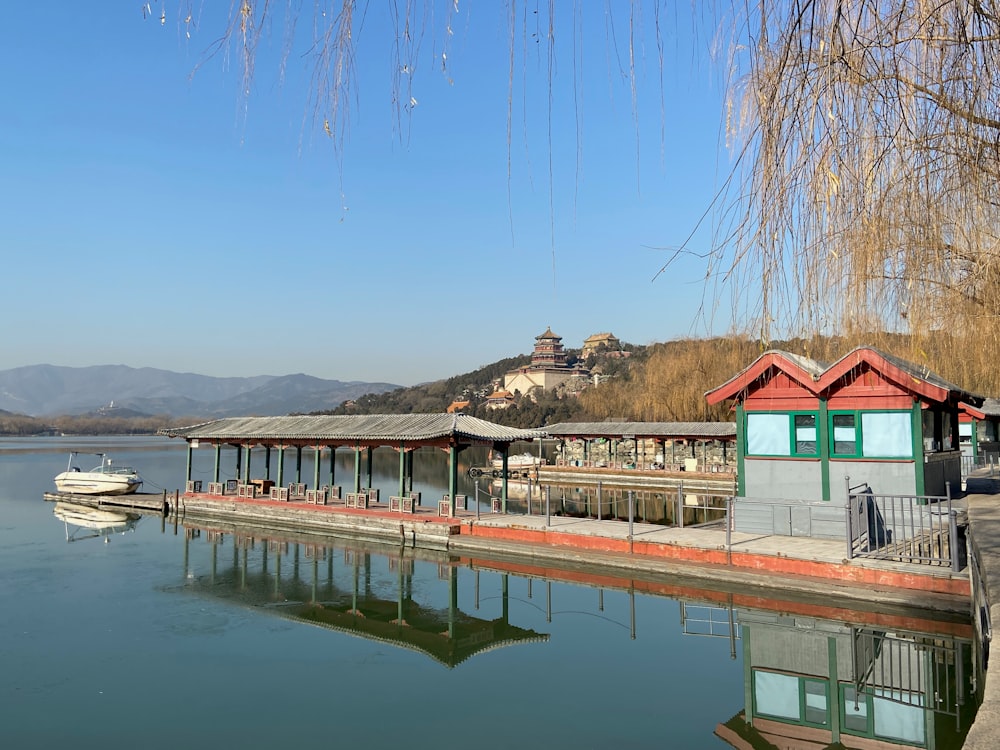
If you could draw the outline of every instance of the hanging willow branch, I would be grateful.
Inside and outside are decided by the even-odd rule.
[[[983,0],[762,0],[750,4],[719,1],[694,14],[713,25],[722,40],[715,58],[733,75],[726,120],[735,165],[714,203],[715,244],[706,255],[707,277],[729,284],[737,296],[735,309],[749,312],[741,326],[766,342],[778,335],[836,333],[878,344],[880,336],[898,346],[897,332],[909,333],[915,349],[930,357],[930,337],[952,342],[955,351],[982,360],[969,387],[984,386],[1000,392],[1000,376],[992,375],[1000,343],[1000,242],[1000,13],[994,2]],[[373,6],[353,0],[316,0],[312,5],[313,112],[340,149],[355,91],[355,48],[364,16]],[[402,129],[404,114],[416,104],[411,85],[423,34],[430,25],[450,38],[458,0],[397,0],[387,3],[395,39],[392,96]],[[657,0],[606,4],[578,1],[567,12],[575,26],[590,14],[629,29],[627,54],[615,48],[620,40],[610,33],[607,54],[620,62],[631,86],[633,114],[637,109],[635,33],[647,5],[651,8],[661,69],[663,36],[676,28]],[[276,2],[238,0],[231,5],[228,27],[217,45],[237,47],[248,94],[261,30],[269,27]],[[514,100],[516,47],[529,32],[523,20],[529,7],[549,29],[540,36],[551,52],[555,42],[555,2],[506,0],[510,43],[508,112]],[[309,11],[309,5],[290,0],[278,9],[285,24]],[[190,0],[181,0],[180,18],[191,18]],[[972,354],[965,335],[982,335]],[[550,58],[539,74],[555,78]],[[447,52],[441,52],[441,68],[448,77]],[[512,124],[507,118],[508,171]],[[574,51],[574,66],[585,52]]]

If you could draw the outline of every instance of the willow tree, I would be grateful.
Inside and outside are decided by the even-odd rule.
[[[1000,370],[992,366],[1000,353],[1000,254],[996,243],[1000,225],[1000,11],[994,3],[969,0],[759,0],[746,4],[719,0],[695,13],[719,41],[713,56],[730,80],[729,106],[724,114],[734,165],[709,215],[716,229],[705,275],[728,283],[738,296],[739,329],[767,340],[835,333],[850,341],[879,344],[927,363],[967,387],[1000,393]],[[305,13],[311,33],[316,124],[340,147],[356,77],[356,27],[373,6],[353,0],[316,0],[311,7],[254,0],[234,1],[215,48],[236,48],[248,91],[263,30],[284,24],[286,38]],[[558,18],[603,14],[619,19],[625,41],[610,39],[631,77],[637,55],[654,54],[662,67],[664,38],[675,18],[673,2],[652,0],[604,4],[580,0],[566,4],[506,0],[510,45],[510,88],[497,94],[512,100],[515,79],[528,73],[514,70],[515,51],[527,32],[522,18],[529,14],[550,62],[532,74],[553,77],[552,58]],[[448,73],[448,44],[459,12],[457,0],[412,0],[388,4],[394,61],[390,93],[401,119],[414,101],[411,90],[422,38],[433,25],[443,41],[434,49],[442,70]],[[633,42],[643,19],[656,30],[657,48],[648,51]],[[190,0],[180,0],[179,23],[191,26]],[[149,13],[165,22],[167,5],[150,4]],[[458,33],[478,33],[465,18]]]
[[[761,281],[760,330],[767,337],[776,323],[807,331],[838,331],[869,339],[879,332],[915,333],[913,353],[934,358],[934,366],[972,386],[997,391],[1000,384],[991,365],[1000,349],[1000,249],[997,244],[1000,220],[1000,17],[993,3],[956,0],[878,2],[874,0],[761,0],[747,23],[747,64],[733,91],[730,130],[741,160],[724,202],[731,231],[716,250],[734,279]],[[948,355],[966,357],[964,365]]]

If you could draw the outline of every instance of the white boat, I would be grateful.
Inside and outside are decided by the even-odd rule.
[[[546,459],[535,456],[525,451],[524,453],[508,456],[507,465],[508,470],[525,469],[546,465]],[[493,458],[492,463],[493,468],[500,469],[504,468],[502,458]]]
[[[118,495],[135,493],[141,486],[143,481],[135,469],[129,466],[114,465],[111,459],[105,454],[81,454],[101,456],[101,464],[87,471],[82,471],[73,463],[80,452],[71,452],[67,470],[57,475],[54,479],[58,491],[66,493],[102,495]]]

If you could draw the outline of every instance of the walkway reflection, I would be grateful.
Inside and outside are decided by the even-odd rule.
[[[375,544],[359,544],[326,538],[305,541],[247,531],[206,529],[189,526],[185,529],[185,589],[250,606],[266,608],[279,616],[421,652],[451,669],[476,654],[514,644],[549,640],[547,635],[509,623],[509,600],[505,585],[499,618],[487,619],[466,614],[458,608],[458,570],[443,553]],[[414,568],[417,559],[439,564],[439,577],[448,583],[447,604],[443,607],[417,601],[414,596]],[[212,545],[210,572],[198,576],[189,570],[191,541],[202,538]],[[395,575],[394,591],[388,591],[384,580],[374,581],[375,560],[381,557],[388,563],[388,570]],[[219,562],[224,546],[231,546],[231,561]]]
[[[712,638],[732,659],[743,659],[744,709],[716,726],[715,734],[734,749],[798,748],[820,750],[960,747],[980,701],[982,655],[970,622],[928,612],[885,608],[845,609],[830,601],[766,597],[749,590],[708,589],[703,582],[687,583],[680,579],[622,578],[589,569],[542,567],[525,561],[452,556],[447,553],[338,538],[291,535],[242,527],[208,528],[184,528],[184,590],[267,610],[279,616],[416,651],[452,669],[476,654],[511,645],[549,640],[549,635],[510,620],[509,578],[521,579],[544,586],[546,621],[552,622],[552,583],[567,583],[596,589],[594,611],[572,613],[598,615],[626,626],[632,639],[637,639],[636,596],[667,597],[679,603],[678,629],[685,637]],[[497,616],[480,615],[479,574],[501,577],[501,595],[482,603]],[[647,629],[650,648],[658,648],[664,632],[662,622]],[[604,612],[607,589],[629,594],[612,598],[612,611]],[[466,610],[460,609],[460,571]],[[435,565],[440,586],[432,584]],[[211,545],[208,554],[194,545]]]

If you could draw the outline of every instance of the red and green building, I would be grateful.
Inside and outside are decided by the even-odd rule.
[[[738,495],[785,509],[794,523],[795,505],[845,507],[848,486],[868,484],[875,493],[889,495],[945,495],[948,483],[956,493],[961,482],[961,452],[959,444],[959,415],[963,405],[980,408],[984,399],[961,389],[923,368],[872,348],[861,347],[828,366],[803,356],[780,351],[767,351],[735,377],[705,394],[709,404],[733,401],[737,427]],[[836,514],[827,514],[824,523],[833,537],[839,534]]]

